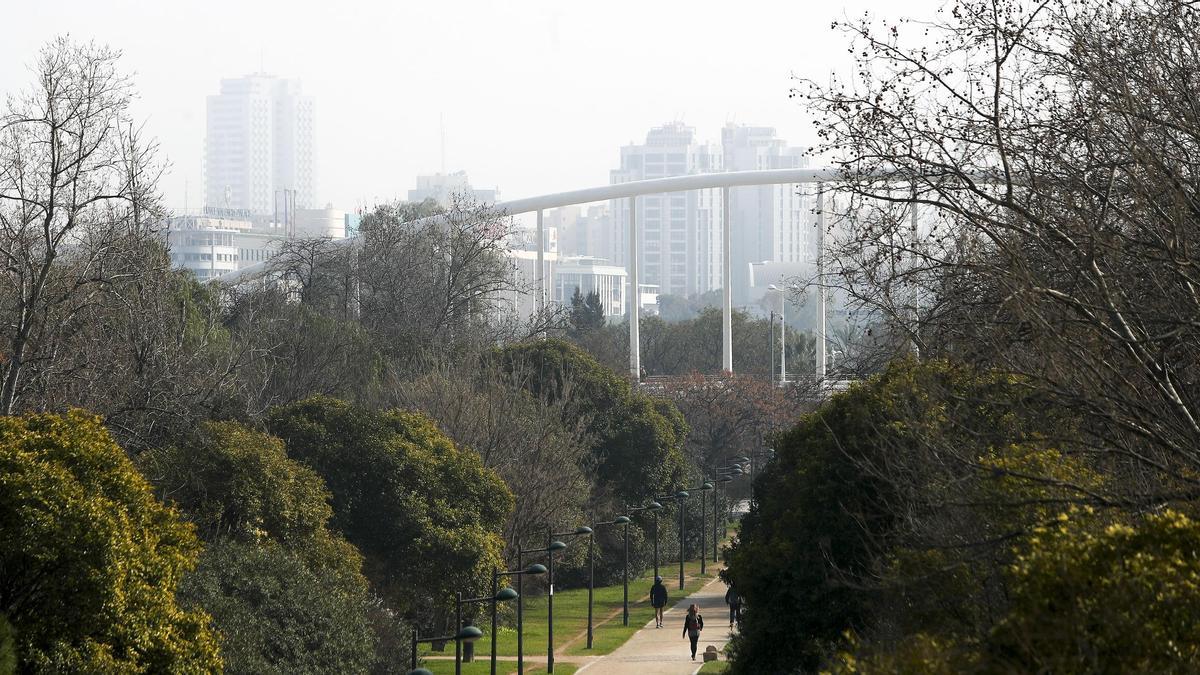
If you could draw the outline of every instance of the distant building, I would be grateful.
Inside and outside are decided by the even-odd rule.
[[[498,188],[484,189],[477,189],[472,187],[464,170],[448,174],[438,173],[417,176],[417,188],[408,191],[408,202],[421,202],[427,199],[431,199],[443,206],[449,206],[455,195],[464,195],[481,204],[492,204],[499,201],[499,192]]]
[[[579,205],[550,209],[545,212],[544,222],[547,227],[555,227],[558,232],[558,241],[560,253],[565,256],[578,256],[593,257],[611,260],[614,250],[621,245],[623,240],[614,223],[607,204],[589,205],[585,210]]]
[[[804,193],[805,186],[794,184],[737,187],[730,190],[731,247],[732,289],[734,305],[743,306],[754,300],[749,276],[750,264],[760,261],[787,263],[810,263],[815,257],[815,218],[811,212],[810,201]],[[804,148],[789,147],[784,140],[776,137],[775,128],[727,124],[722,131],[722,147],[725,171],[763,170],[803,168],[808,164]]]
[[[207,209],[204,214],[176,216],[168,219],[164,232],[173,266],[190,270],[202,281],[268,260],[278,252],[282,243],[291,238],[323,238],[340,239],[346,236],[346,213],[328,206],[322,209],[298,209],[289,223],[281,223],[237,211],[225,212],[219,209]]]
[[[640,197],[637,201],[641,281],[658,286],[660,293],[689,296],[722,287],[722,203],[720,189],[703,189]],[[722,171],[723,155],[720,147],[698,142],[694,129],[677,122],[651,129],[644,144],[631,144],[620,148],[620,168],[610,171],[610,183],[615,184],[638,180]],[[628,198],[610,202],[610,210],[615,233],[627,232],[629,223]],[[623,237],[613,236],[611,253],[603,256],[622,266],[627,264],[628,246]]]
[[[205,202],[208,207],[243,210],[262,215],[311,208],[316,200],[314,129],[314,106],[312,98],[302,94],[299,80],[277,78],[262,73],[239,78],[222,80],[219,94],[207,97],[205,152]]]
[[[599,295],[606,319],[612,317],[618,320],[626,313],[627,293],[627,271],[622,267],[610,265],[605,260],[591,257],[560,257],[554,270],[553,281],[553,300],[565,307],[570,307],[574,295],[577,289],[583,297],[595,292]]]

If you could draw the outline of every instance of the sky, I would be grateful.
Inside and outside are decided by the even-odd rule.
[[[419,173],[465,170],[476,187],[499,187],[503,200],[606,184],[622,145],[643,142],[649,128],[678,120],[695,127],[700,139],[716,142],[726,122],[772,126],[793,145],[812,145],[811,119],[788,94],[795,76],[822,80],[849,65],[845,38],[830,28],[832,20],[863,15],[930,19],[945,0],[852,0],[825,2],[786,0],[644,0],[491,2],[484,0],[300,0],[269,2],[258,0],[62,0],[51,2],[0,1],[7,29],[0,43],[0,94],[24,90],[32,84],[31,66],[40,47],[59,34],[104,43],[123,51],[122,67],[131,74],[140,96],[133,114],[160,143],[170,167],[162,186],[169,206],[177,209],[202,207],[205,97],[218,91],[220,80],[260,71],[300,79],[305,93],[315,97],[318,199],[345,210],[405,196]]]

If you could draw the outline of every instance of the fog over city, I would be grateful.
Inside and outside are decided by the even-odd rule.
[[[141,97],[135,108],[173,165],[162,185],[169,207],[201,206],[206,96],[218,93],[220,80],[260,72],[297,80],[316,103],[317,199],[346,209],[405,196],[417,174],[442,170],[441,127],[445,129],[445,170],[467,170],[473,184],[500,188],[505,199],[607,183],[621,144],[643,141],[648,128],[677,120],[696,128],[700,139],[720,142],[720,127],[728,121],[773,127],[794,146],[814,142],[808,118],[788,96],[792,74],[819,79],[848,64],[844,42],[830,27],[830,21],[871,11],[932,17],[940,0],[817,2],[757,0],[742,2],[615,1],[597,2],[521,1],[395,2],[380,0],[325,2],[70,0],[52,3],[4,3],[8,30],[0,45],[0,90],[11,92],[26,88],[34,55],[51,37],[64,34],[120,48]]]
[[[349,675],[964,675],[1200,672],[1200,0],[600,1],[0,0],[0,673],[333,673]]]

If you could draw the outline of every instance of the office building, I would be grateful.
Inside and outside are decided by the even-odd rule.
[[[498,188],[490,188],[477,189],[472,186],[465,171],[460,171],[448,174],[441,173],[417,175],[417,188],[408,191],[408,202],[421,202],[430,198],[445,208],[450,206],[455,196],[466,197],[479,204],[492,204],[499,201],[500,194]]]
[[[274,214],[312,207],[316,200],[316,190],[313,99],[302,94],[299,80],[278,78],[261,73],[221,81],[220,93],[207,98],[205,153],[205,197],[207,206],[254,215],[273,215],[277,221],[287,220]]]
[[[705,189],[639,197],[637,203],[641,281],[658,287],[658,293],[688,296],[702,293],[723,287],[721,256],[723,231],[721,190]],[[620,169],[611,170],[610,183],[617,184],[629,181],[722,171],[723,155],[719,146],[698,142],[694,129],[677,122],[650,130],[644,144],[631,144],[620,148]],[[627,233],[629,224],[629,200],[621,199],[610,202],[610,211],[615,233]],[[625,237],[614,237],[611,254],[602,256],[621,266],[626,266],[628,247]]]
[[[742,307],[753,300],[750,264],[763,262],[811,264],[815,257],[815,217],[811,212],[809,195],[812,186],[792,184],[737,187],[730,190],[731,254],[733,303]],[[806,149],[787,146],[785,141],[777,137],[774,128],[727,124],[722,130],[722,147],[725,171],[791,169],[807,167]]]

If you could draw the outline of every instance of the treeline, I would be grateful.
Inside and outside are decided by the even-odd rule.
[[[730,553],[729,577],[747,601],[743,629],[732,645],[733,673],[1002,673],[1194,672],[1200,649],[1200,561],[1195,462],[1200,448],[1200,340],[1195,251],[1200,243],[1200,179],[1195,171],[1200,125],[1194,100],[1200,17],[1189,2],[958,2],[943,25],[867,22],[840,23],[860,61],[855,87],[802,83],[797,91],[818,115],[827,153],[839,164],[844,181],[831,184],[828,276],[858,307],[920,353],[920,360],[895,359],[883,373],[832,399],[778,439],[775,458],[756,482],[754,504]]]
[[[559,531],[617,515],[697,479],[703,468],[687,459],[688,422],[671,401],[642,392],[571,343],[531,337],[566,334],[567,322],[554,312],[521,320],[510,310],[516,277],[503,248],[510,221],[471,204],[382,206],[364,217],[358,245],[323,240],[285,241],[271,276],[233,288],[200,284],[188,273],[171,269],[160,229],[165,217],[155,186],[161,169],[154,147],[128,118],[133,91],[112,49],[60,39],[45,47],[36,64],[36,86],[9,99],[0,144],[0,352],[0,568],[0,665],[30,671],[406,672],[409,630],[449,632],[455,591],[474,597],[487,592],[493,568],[512,566],[516,544],[542,545],[547,526]],[[620,544],[608,530],[598,533],[597,582],[620,578]],[[559,564],[561,586],[582,579],[583,553],[572,546]],[[639,527],[630,529],[633,563],[640,566],[650,557]],[[663,556],[678,549],[673,530],[663,527]]]

